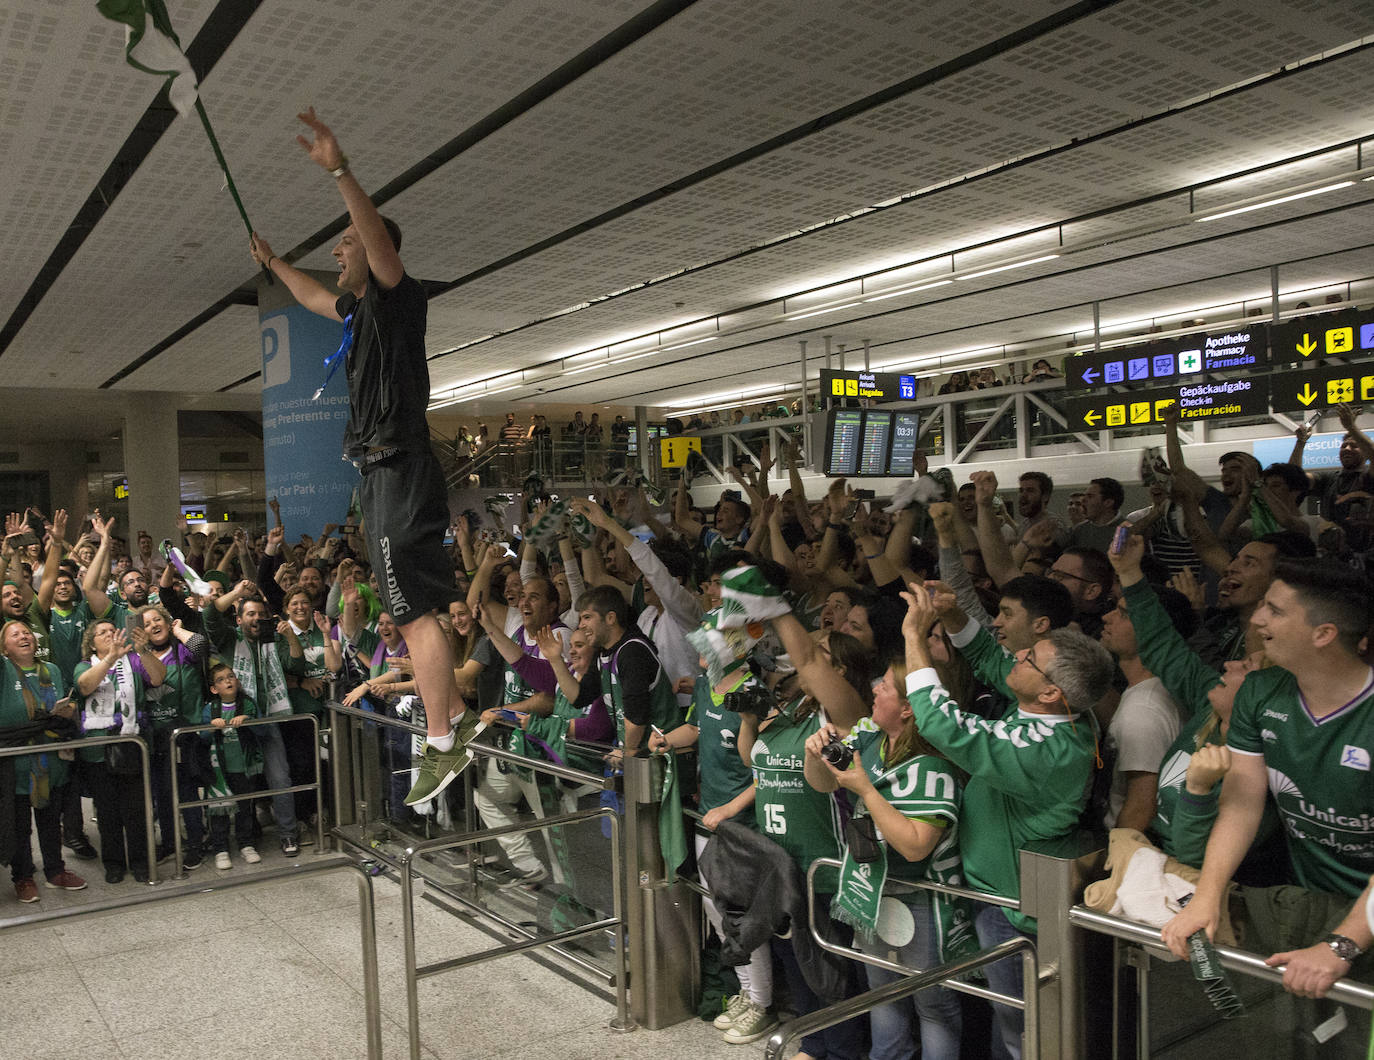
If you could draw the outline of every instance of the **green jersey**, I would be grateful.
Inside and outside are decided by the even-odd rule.
[[[629,718],[632,723],[657,727],[666,733],[680,725],[685,717],[685,711],[679,704],[671,682],[661,664],[651,643],[637,632],[624,637],[614,646],[600,656],[600,674],[604,700],[616,728],[617,743],[623,746],[625,739],[626,706],[624,696],[624,683],[627,676],[632,674],[633,687],[648,685],[648,716],[644,719]]]
[[[1342,708],[1319,719],[1311,715],[1294,676],[1286,670],[1272,668],[1250,673],[1236,695],[1227,741],[1235,753],[1262,757],[1284,828],[1297,882],[1306,889],[1354,898],[1362,893],[1374,869],[1374,775],[1371,771],[1371,755],[1374,750],[1374,672],[1368,677],[1362,691]]]
[[[806,781],[804,774],[804,747],[806,739],[819,730],[823,720],[820,711],[798,720],[794,715],[803,700],[799,699],[791,704],[760,733],[750,753],[756,790],[755,815],[758,828],[784,848],[804,873],[816,858],[840,858],[842,854],[842,824],[837,801],[832,794],[819,792]],[[816,883],[818,893],[833,893],[837,887],[838,871],[829,870],[818,875]]]
[[[327,681],[333,676],[324,661],[326,635],[311,622],[304,632],[297,630],[297,635],[303,649],[305,671],[298,676]],[[293,713],[309,713],[318,716],[323,714],[323,699],[317,699],[301,687],[288,687],[288,697],[292,705]]]
[[[715,694],[704,674],[696,678],[694,689],[694,715],[698,731],[699,806],[702,813],[728,803],[752,784],[752,771],[742,760],[737,744],[739,715],[722,707],[724,696]]]
[[[918,732],[970,776],[963,795],[963,816],[978,825],[965,831],[961,839],[964,870],[971,888],[1010,898],[1019,898],[1019,851],[1026,849],[1067,858],[1078,854],[1075,834],[1094,766],[1095,742],[1090,720],[1080,715],[1043,715],[1017,711],[993,722],[959,710],[931,668],[908,674],[907,692]],[[1035,931],[1034,919],[1005,909],[1007,917],[1020,930]]]
[[[144,696],[154,732],[165,733],[179,727],[201,725],[202,709],[207,695],[202,664],[209,645],[204,638],[196,635],[187,646],[174,639],[163,649],[153,649],[166,668],[166,676],[159,686],[146,688]]]
[[[80,695],[76,683],[95,664],[89,659],[78,663],[74,671],[73,698],[79,699],[84,735],[88,737],[121,735],[121,726],[116,720],[121,709],[118,690],[125,678],[118,662],[108,670],[100,683],[90,695]],[[137,656],[131,655],[124,657],[130,660],[128,671],[128,688],[136,713],[142,713],[145,707],[145,683],[141,666],[136,662]],[[105,760],[105,745],[81,749],[78,753],[84,762],[101,762]]]
[[[41,712],[50,713],[53,705],[62,698],[66,687],[56,667],[45,663],[37,663],[31,670],[18,667],[0,655],[0,727],[23,725],[31,721],[24,692],[27,688]],[[16,794],[29,795],[35,764],[47,773],[49,785],[54,788],[65,782],[68,776],[68,763],[59,758],[58,752],[13,757],[15,776]]]
[[[73,681],[74,668],[83,658],[81,650],[82,642],[86,630],[95,617],[86,601],[80,600],[69,610],[63,610],[55,604],[51,609],[48,621],[52,660],[61,673],[65,684],[70,687]]]
[[[884,754],[884,734],[880,731],[864,731],[854,737],[853,746],[876,790],[905,817],[926,822],[942,830],[942,835],[932,852],[919,862],[912,862],[887,846],[888,872],[893,878],[911,880],[935,879],[943,883],[959,885],[960,859],[957,828],[961,796],[960,787],[948,762],[934,755],[917,755],[891,767],[886,766]],[[861,801],[855,811],[856,817],[869,815],[866,807]]]
[[[36,595],[30,602],[21,620],[28,628],[34,637],[36,642],[35,656],[38,661],[45,662],[52,661],[52,652],[48,621],[37,601]]]

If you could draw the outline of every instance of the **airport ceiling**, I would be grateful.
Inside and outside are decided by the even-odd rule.
[[[309,268],[334,269],[328,252],[344,222],[333,183],[295,147],[296,112],[312,103],[336,131],[358,177],[405,230],[405,265],[430,288],[428,343],[434,402],[601,404],[702,407],[798,380],[799,339],[817,368],[827,337],[853,352],[869,341],[873,365],[951,366],[1085,334],[1096,298],[1104,322],[1236,317],[1267,303],[1272,265],[1287,299],[1366,290],[1374,269],[1374,138],[1374,4],[1334,0],[922,0],[218,0],[166,0],[249,216],[278,252]],[[0,210],[8,240],[0,265],[0,387],[258,393],[257,283],[243,228],[196,119],[174,119],[159,81],[125,65],[122,33],[88,2],[33,5],[0,0]]]

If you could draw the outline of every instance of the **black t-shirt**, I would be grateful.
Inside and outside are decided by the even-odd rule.
[[[652,715],[652,701],[651,692],[660,670],[660,663],[653,645],[636,631],[627,634],[615,645],[600,655],[599,662],[603,669],[610,667],[614,659],[616,677],[620,685],[625,720],[642,727],[649,725]]]
[[[428,303],[421,285],[407,274],[391,290],[383,290],[371,272],[361,300],[348,291],[338,298],[335,311],[346,320],[353,313],[350,325],[353,338],[345,363],[350,399],[350,416],[344,439],[344,453],[354,458],[369,448],[394,446],[415,451],[429,445],[426,411],[431,389],[424,345]]]

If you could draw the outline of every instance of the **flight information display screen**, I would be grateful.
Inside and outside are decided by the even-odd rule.
[[[914,459],[917,446],[918,416],[915,412],[895,412],[893,418],[891,451],[888,463],[888,474],[895,477],[909,477],[914,474]]]
[[[830,476],[844,476],[856,474],[858,467],[863,427],[863,412],[859,410],[831,410],[828,430],[829,444],[827,448],[825,473]]]
[[[888,451],[892,430],[893,412],[869,410],[864,413],[863,429],[858,474],[865,476],[880,476],[886,473]]]

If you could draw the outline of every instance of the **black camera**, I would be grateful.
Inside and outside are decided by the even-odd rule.
[[[837,737],[832,735],[831,739],[821,750],[820,754],[823,760],[839,771],[847,770],[853,762],[854,752]]]
[[[733,691],[725,694],[721,703],[725,709],[735,713],[755,715],[761,719],[767,717],[773,707],[773,696],[767,688],[754,684],[747,684]]]

